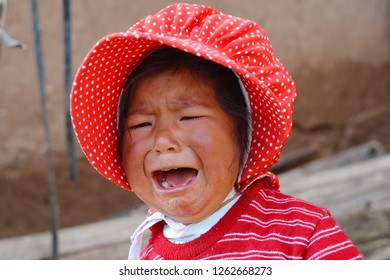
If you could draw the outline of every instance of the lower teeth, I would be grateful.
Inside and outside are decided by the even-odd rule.
[[[170,188],[170,186],[166,181],[162,181],[161,185],[165,188]]]

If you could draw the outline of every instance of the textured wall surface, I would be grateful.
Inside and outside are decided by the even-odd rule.
[[[298,88],[298,96],[295,113],[295,123],[303,129],[311,129],[325,125],[338,124],[347,121],[360,113],[390,101],[390,1],[386,0],[366,1],[362,0],[350,1],[335,0],[325,1],[318,0],[272,1],[245,0],[241,1],[188,1],[211,5],[225,12],[256,21],[263,27],[270,38],[276,54],[293,75]],[[28,50],[8,49],[3,46],[0,67],[0,149],[3,163],[40,151],[43,144],[33,42],[29,1],[9,1],[6,29],[9,34],[27,44]],[[108,33],[125,30],[143,16],[153,13],[174,1],[79,0],[72,3],[72,28],[73,74],[91,46],[99,39]],[[40,13],[51,131],[54,149],[60,151],[64,151],[64,113],[62,11],[61,1],[44,0],[40,2]]]
[[[285,150],[289,151],[314,146],[320,150],[322,155],[334,153],[350,146],[372,139],[378,139],[390,149],[390,0],[384,0],[274,0],[204,1],[186,1],[214,6],[224,12],[256,21],[264,28],[278,57],[289,70],[294,78],[298,92],[294,116],[295,126]],[[0,60],[0,225],[0,237],[20,235],[49,229],[49,218],[47,194],[45,144],[41,116],[32,31],[30,0],[9,0],[5,29],[11,36],[27,44],[28,50],[12,49],[2,46]],[[39,0],[48,107],[50,131],[58,190],[61,228],[115,215],[137,204],[137,200],[127,192],[115,187],[94,171],[83,156],[77,144],[78,159],[77,164],[78,180],[70,183],[66,175],[65,114],[64,65],[62,0]],[[74,0],[72,4],[72,36],[73,74],[93,43],[106,34],[125,30],[146,15],[153,14],[173,1],[151,0],[136,1],[124,0]]]

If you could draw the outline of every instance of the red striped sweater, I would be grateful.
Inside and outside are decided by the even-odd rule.
[[[261,182],[251,186],[239,200],[219,222],[206,233],[194,240],[183,244],[175,244],[166,239],[162,232],[164,224],[160,222],[151,228],[152,234],[147,245],[141,254],[141,259],[182,259],[186,260],[197,259],[233,259],[237,260],[264,259],[363,259],[362,255],[346,235],[340,228],[327,210],[271,189],[261,188]]]

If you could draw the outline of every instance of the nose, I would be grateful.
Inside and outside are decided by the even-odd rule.
[[[153,150],[155,153],[160,154],[168,152],[179,152],[180,150],[180,143],[177,138],[177,136],[173,130],[174,129],[168,128],[162,128],[157,130],[155,134],[155,138]]]

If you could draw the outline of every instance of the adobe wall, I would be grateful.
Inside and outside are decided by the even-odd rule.
[[[313,146],[319,149],[321,155],[334,153],[346,147],[372,139],[379,139],[390,151],[390,0],[326,0],[230,0],[188,1],[209,4],[225,12],[256,21],[264,28],[270,38],[275,52],[291,73],[297,85],[298,93],[294,116],[295,125],[284,152]],[[48,202],[46,157],[33,44],[31,21],[30,0],[13,0],[9,2],[6,29],[10,35],[28,45],[27,51],[2,47],[0,61],[0,222],[0,238],[50,230],[50,218]],[[72,182],[68,180],[65,138],[64,93],[63,64],[62,0],[39,0],[40,11],[50,128],[58,196],[60,227],[67,227],[99,220],[128,210],[140,203],[133,194],[117,187],[96,173],[77,147],[77,180]],[[143,16],[154,13],[173,1],[151,0],[134,1],[126,0],[74,0],[72,4],[72,36],[73,74],[91,46],[99,39],[108,33],[125,30]]]
[[[361,114],[390,104],[390,1],[386,0],[367,1],[363,0],[348,1],[338,0],[302,0],[290,1],[243,0],[239,1],[187,1],[209,4],[223,11],[256,21],[263,27],[270,38],[276,54],[290,71],[298,87],[298,97],[294,116],[297,129],[308,131],[323,127],[343,124]],[[3,45],[0,60],[0,166],[41,154],[44,146],[34,52],[29,1],[9,1],[6,29],[11,36],[28,44],[28,50],[9,49]],[[72,30],[73,74],[88,50],[96,41],[107,33],[125,30],[143,16],[154,13],[165,5],[175,1],[80,0],[72,2]],[[50,122],[51,138],[54,152],[65,153],[64,114],[62,15],[61,1],[39,0]]]

